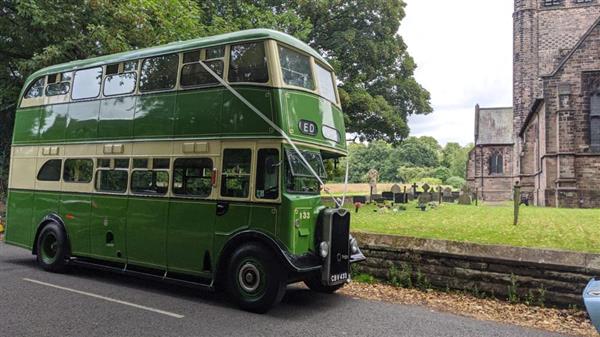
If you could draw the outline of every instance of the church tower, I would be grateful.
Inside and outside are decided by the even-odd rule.
[[[543,96],[542,76],[550,74],[600,15],[600,0],[515,0],[513,19],[514,28],[513,33],[513,98],[515,139],[519,140],[517,136],[535,100]],[[520,174],[519,164],[517,159],[513,165],[515,178]],[[515,158],[519,158],[521,147],[517,142],[515,149]]]

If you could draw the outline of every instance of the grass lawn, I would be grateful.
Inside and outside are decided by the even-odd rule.
[[[357,214],[352,209],[352,230],[365,232],[402,235],[424,238],[443,239],[488,244],[497,244],[530,247],[535,247],[600,253],[600,209],[564,209],[521,206],[519,224],[513,227],[513,209],[511,204],[495,205],[466,206],[454,204],[444,204],[423,213],[414,202],[406,205],[407,211],[377,211],[375,206],[369,205],[362,207]]]

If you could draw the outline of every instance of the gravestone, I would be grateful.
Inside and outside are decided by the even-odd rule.
[[[418,195],[417,192],[418,185],[415,183],[411,186],[412,188],[412,193],[413,199],[417,198]]]
[[[442,192],[442,197],[443,201],[449,203],[453,203],[454,201],[454,196],[453,198],[452,190],[448,187],[446,187]]]
[[[390,192],[382,192],[382,197],[384,200],[393,201],[394,199],[394,193]]]
[[[432,197],[431,193],[429,193],[430,186],[426,183],[422,186],[423,191],[424,192],[420,194],[418,198],[418,202],[420,205],[425,204],[426,204],[432,201]]]
[[[370,190],[370,194],[372,198],[374,198],[373,196],[377,194],[377,182],[379,174],[377,170],[375,169],[370,169],[367,174],[368,175]]]
[[[407,197],[408,196],[404,193],[397,193],[395,194],[394,195],[394,203],[406,203]]]
[[[358,203],[365,204],[367,203],[367,197],[365,196],[353,196],[353,200],[352,198],[354,204]]]
[[[402,189],[401,188],[398,184],[394,184],[391,188],[392,198],[393,202],[396,203],[403,203],[404,197],[402,193]]]
[[[471,197],[469,191],[469,189],[467,185],[464,185],[462,189],[459,196],[458,203],[461,205],[471,205],[472,202]]]

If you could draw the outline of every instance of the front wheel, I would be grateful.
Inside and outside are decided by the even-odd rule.
[[[308,278],[304,282],[308,288],[315,292],[331,294],[342,288],[345,284],[345,283],[340,284],[331,286],[325,285],[324,286],[321,280],[318,276],[313,276]]]
[[[285,292],[285,286],[286,276],[280,263],[272,253],[262,245],[255,243],[249,243],[237,249],[231,256],[227,270],[227,291],[229,295],[242,309],[257,313],[264,313],[280,301]]]
[[[37,242],[37,262],[44,270],[54,272],[64,272],[67,266],[67,240],[66,235],[62,227],[53,222],[44,226],[39,235]]]

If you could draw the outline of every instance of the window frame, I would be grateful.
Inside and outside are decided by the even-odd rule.
[[[272,68],[273,62],[279,62],[271,59],[274,58],[279,55],[273,53],[269,43],[269,39],[260,39],[254,40],[250,39],[247,40],[229,43],[226,45],[225,54],[225,65],[226,69],[224,72],[223,78],[228,84],[235,85],[242,85],[271,86],[273,82],[274,72],[277,70]],[[251,43],[263,44],[264,51],[266,59],[267,81],[263,82],[251,82],[245,81],[233,82],[229,80],[229,76],[231,64],[231,51],[232,47],[236,45],[247,44],[253,44]]]
[[[496,151],[492,152],[489,158],[489,175],[503,175],[504,173],[504,157],[501,151]]]
[[[216,188],[212,183],[212,176],[216,168],[216,161],[212,157],[206,156],[192,156],[188,157],[179,157],[173,158],[172,164],[171,175],[171,195],[178,198],[204,199],[210,199],[213,195],[214,191]],[[211,165],[211,176],[208,178],[211,182],[211,186],[210,191],[207,195],[187,194],[181,194],[176,192],[175,184],[176,168],[176,162],[179,160],[185,160],[194,159],[206,160],[210,161]]]
[[[129,190],[129,184],[131,177],[130,171],[132,160],[130,157],[119,157],[115,158],[98,157],[96,160],[96,168],[94,173],[94,177],[93,186],[94,192],[106,194],[112,194],[121,195],[128,194]],[[127,179],[125,189],[124,191],[109,191],[101,190],[97,188],[98,180],[98,173],[101,171],[125,171],[127,175]],[[116,167],[115,162],[118,159],[126,159],[130,161],[127,168]],[[102,168],[99,163],[100,160],[106,160],[107,158],[109,161],[109,167],[102,166]]]
[[[61,182],[65,183],[82,184],[87,184],[91,183],[94,179],[94,176],[95,166],[93,158],[87,157],[78,157],[76,158],[65,158],[65,159],[62,164],[61,177]],[[91,172],[92,172],[89,180],[87,181],[81,181],[67,180],[65,179],[66,167],[67,162],[71,160],[83,160],[90,161],[92,164]]]
[[[255,154],[256,151],[254,146],[241,145],[239,146],[228,146],[223,148],[221,152],[220,165],[219,167],[220,171],[218,175],[218,198],[222,199],[233,200],[245,200],[245,201],[253,199],[255,184],[254,169],[256,157]],[[248,193],[246,197],[236,197],[223,195],[223,179],[226,175],[224,171],[224,166],[225,152],[228,150],[246,150],[250,151],[249,170],[250,170],[248,174],[232,174],[230,175],[243,176],[248,176]]]
[[[125,72],[119,72],[115,74],[108,74],[103,76],[102,85],[102,96],[105,97],[114,97],[131,95],[136,93],[138,86],[138,81],[139,77],[138,75],[138,71],[129,71]],[[135,82],[133,88],[130,92],[114,94],[106,94],[105,89],[106,91],[106,80],[110,77],[125,75],[127,74],[133,74],[134,76],[134,80]]]
[[[259,202],[269,202],[267,203],[279,202],[281,201],[282,191],[282,167],[284,164],[282,157],[282,149],[275,146],[264,146],[256,149],[256,151],[253,176],[254,180],[252,191],[253,200]],[[276,168],[277,180],[277,198],[270,198],[258,197],[256,193],[257,193],[259,180],[258,181],[259,169],[259,157],[261,151],[267,151],[269,150],[273,150],[277,151],[277,158],[279,162]]]
[[[36,181],[39,182],[48,182],[52,183],[61,182],[62,176],[63,164],[63,160],[58,158],[53,158],[45,161],[42,165],[38,170],[36,177]],[[58,179],[54,180],[42,179],[40,179],[40,175],[43,169],[51,162],[55,162],[57,161],[59,162],[59,166]]]
[[[290,88],[299,89],[318,94],[317,89],[317,78],[315,77],[316,73],[315,61],[313,56],[309,54],[283,43],[277,41],[276,46],[276,59],[278,71],[281,78],[282,85]],[[281,57],[280,48],[283,48],[300,55],[306,57],[308,61],[313,87],[312,89],[304,87],[286,83],[283,73],[283,68],[281,64]]]
[[[101,97],[101,96],[103,89],[103,83],[104,71],[105,67],[103,64],[102,66],[98,66],[81,69],[74,70],[73,73],[71,81],[71,87],[70,94],[69,96],[72,102],[74,101],[78,101],[95,100]],[[73,97],[75,86],[75,82],[77,75],[79,72],[93,69],[95,69],[97,68],[101,69],[101,75],[99,83],[98,94],[95,96],[91,97],[79,98],[75,98]]]
[[[182,66],[183,51],[179,51],[162,54],[159,54],[137,59],[138,62],[136,90],[134,91],[140,95],[150,94],[163,92],[167,92],[178,91],[180,88],[179,84],[180,78],[180,70]],[[172,55],[177,56],[178,61],[176,69],[176,75],[175,82],[172,88],[166,89],[142,90],[142,72],[144,64],[147,60],[160,57],[164,57]]]
[[[166,156],[154,156],[135,157],[131,158],[130,165],[131,168],[129,176],[128,188],[129,194],[134,195],[148,196],[161,197],[167,197],[171,195],[171,185],[172,175],[173,161],[170,156],[164,155]],[[165,192],[161,194],[157,193],[153,193],[135,192],[133,188],[133,174],[138,171],[158,172],[161,171],[167,173],[167,188]],[[169,166],[166,168],[154,168],[154,159],[169,159]],[[143,159],[147,160],[147,164],[146,168],[134,168],[133,161],[136,159]]]

